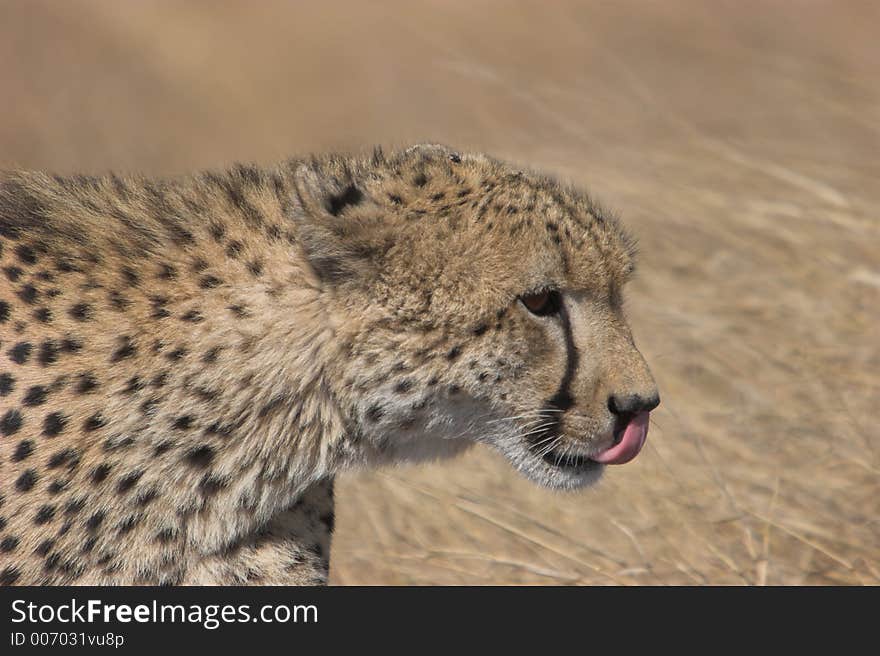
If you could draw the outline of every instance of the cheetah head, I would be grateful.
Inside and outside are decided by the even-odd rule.
[[[300,242],[322,291],[322,301],[342,348],[341,368],[332,374],[334,391],[347,417],[359,457],[387,462],[452,454],[477,441],[500,451],[520,471],[542,485],[559,489],[577,488],[595,481],[606,464],[624,463],[636,456],[646,440],[649,412],[660,403],[651,373],[634,343],[623,310],[622,290],[633,269],[633,242],[615,219],[602,212],[587,196],[541,176],[521,172],[484,155],[458,153],[441,146],[419,146],[401,153],[361,160],[339,157],[296,164],[295,187],[305,215],[300,226]]]

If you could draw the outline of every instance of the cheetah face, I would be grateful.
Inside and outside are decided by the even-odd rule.
[[[617,223],[583,195],[540,176],[522,173],[484,156],[459,154],[435,145],[361,164],[347,160],[301,166],[296,175],[298,194],[308,217],[301,228],[301,244],[327,299],[327,311],[345,349],[342,369],[335,379],[336,393],[364,450],[380,460],[421,459],[454,453],[473,442],[486,443],[506,456],[515,468],[542,485],[559,489],[579,488],[596,480],[605,465],[632,460],[646,442],[649,413],[660,401],[649,369],[635,345],[623,313],[622,290],[633,269],[632,242]]]

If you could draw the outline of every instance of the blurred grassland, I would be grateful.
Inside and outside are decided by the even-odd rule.
[[[551,493],[522,480],[500,457],[479,448],[454,462],[345,476],[338,490],[338,527],[331,556],[334,584],[880,584],[880,434],[875,417],[880,400],[880,60],[878,4],[867,2],[384,2],[56,2],[4,0],[0,4],[0,165],[83,172],[117,169],[170,174],[242,160],[268,163],[295,153],[433,141],[482,150],[544,170],[584,186],[619,215],[641,241],[640,275],[630,288],[628,309],[638,342],[654,371],[663,397],[643,456],[625,467],[611,468],[597,487],[577,494]]]

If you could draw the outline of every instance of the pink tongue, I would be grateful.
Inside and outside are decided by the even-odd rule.
[[[640,452],[647,438],[649,419],[649,412],[643,412],[634,416],[627,425],[619,443],[592,457],[594,461],[605,464],[622,464],[631,460]]]

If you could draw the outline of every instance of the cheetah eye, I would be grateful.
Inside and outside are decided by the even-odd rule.
[[[520,300],[531,313],[537,316],[546,316],[558,313],[561,308],[561,294],[555,290],[544,290],[537,293],[521,296]]]

